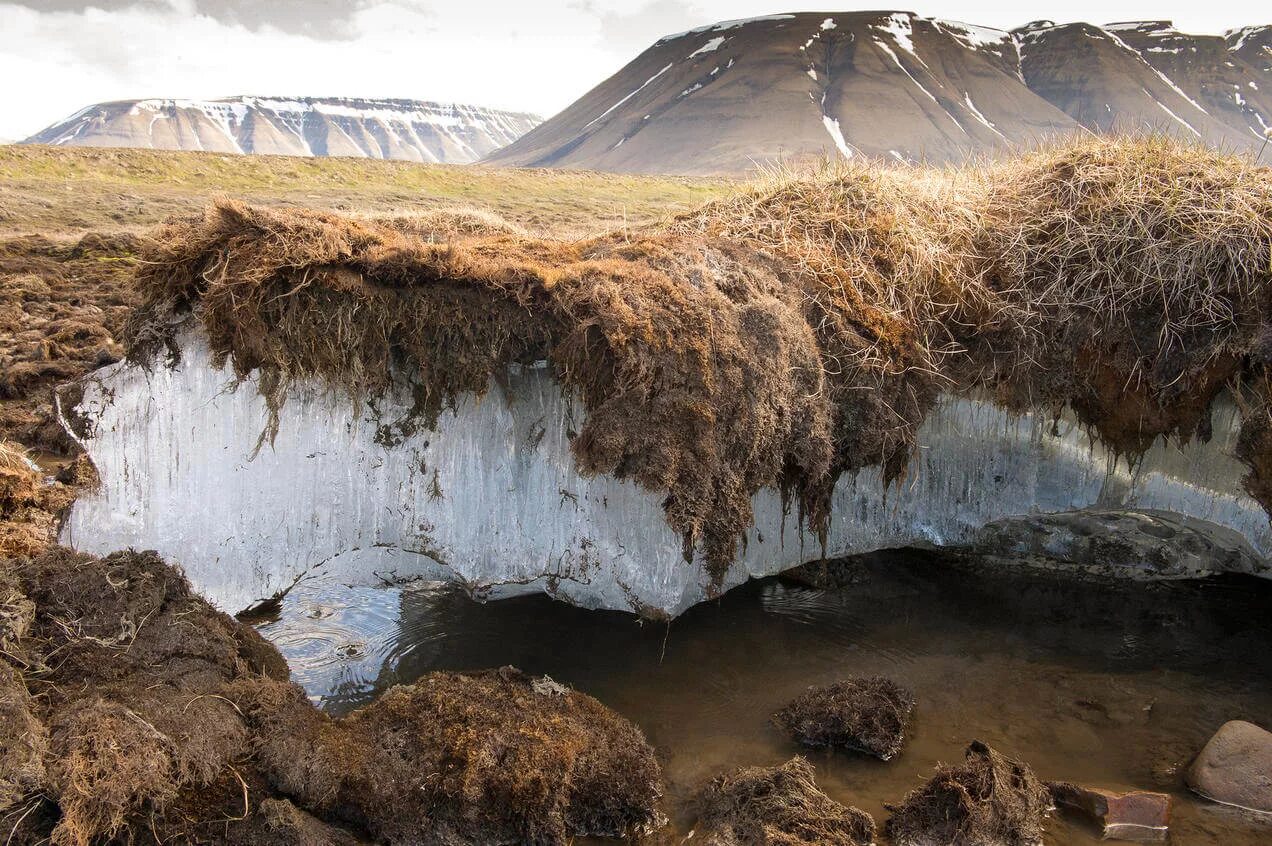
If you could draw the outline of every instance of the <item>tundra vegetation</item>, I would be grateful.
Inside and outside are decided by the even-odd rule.
[[[192,213],[221,158],[191,156],[191,188],[149,189],[142,165],[129,190],[163,194],[179,213],[155,230],[84,236],[74,243],[17,236],[0,247],[5,332],[0,387],[6,436],[49,451],[75,449],[55,431],[51,384],[123,355],[155,367],[178,356],[177,327],[196,324],[218,357],[255,383],[277,409],[293,379],[316,377],[355,399],[377,393],[398,373],[415,381],[422,426],[464,393],[482,393],[509,363],[543,360],[589,412],[571,447],[583,472],[612,474],[664,495],[667,521],[718,577],[734,558],[756,490],[778,487],[813,530],[825,531],[835,480],[870,466],[901,479],[922,420],[944,393],[984,396],[1012,410],[1072,410],[1097,438],[1132,461],[1158,438],[1207,438],[1213,400],[1229,390],[1243,413],[1239,449],[1250,494],[1272,509],[1272,170],[1160,138],[1079,140],[1000,161],[948,170],[846,163],[809,175],[782,174],[689,208],[720,184],[623,178],[598,192],[662,185],[639,221],[598,234],[549,232],[532,213],[369,207],[298,209],[303,188],[267,204],[249,188]],[[76,462],[50,484],[17,445],[0,450],[0,704],[6,741],[0,760],[0,837],[15,843],[128,841],[562,843],[575,836],[636,834],[658,826],[661,783],[653,752],[633,725],[587,696],[514,670],[429,675],[339,720],[318,712],[291,683],[279,654],[244,625],[213,610],[156,554],[123,551],[99,560],[50,545],[58,514],[92,471]],[[1050,798],[1027,767],[974,743],[964,764],[943,769],[897,807],[889,826],[896,842],[1035,842]],[[870,842],[874,823],[819,793],[806,761],[720,777],[702,795],[702,824],[717,842]],[[166,161],[161,155],[2,151],[0,164],[23,179],[75,186],[95,171]],[[345,161],[234,164],[291,170],[296,181],[334,174],[335,191],[367,197],[341,180]],[[556,202],[578,214],[593,176],[560,174]],[[0,201],[26,215],[66,215],[76,201],[33,202],[32,192]],[[409,196],[416,166],[375,163]],[[534,175],[473,170],[503,192]],[[78,203],[89,227],[100,210],[90,193]],[[500,202],[543,208],[553,203],[527,195]]]

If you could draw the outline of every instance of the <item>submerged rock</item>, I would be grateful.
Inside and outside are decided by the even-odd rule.
[[[874,843],[875,825],[870,815],[858,809],[835,802],[818,789],[814,781],[814,768],[805,758],[795,757],[779,767],[745,767],[715,778],[698,796],[699,818],[694,830],[695,841],[711,846],[869,846]]]
[[[1254,724],[1239,720],[1225,723],[1207,743],[1186,772],[1186,782],[1193,791],[1214,801],[1255,811],[1272,813],[1272,733]]]
[[[1121,793],[1067,783],[1052,783],[1048,787],[1057,806],[1079,812],[1093,822],[1100,826],[1105,839],[1145,842],[1165,841],[1168,836],[1171,805],[1171,797],[1165,793],[1138,791]]]
[[[1024,566],[1080,572],[1093,575],[1137,579],[1198,578],[1216,572],[1256,572],[1262,560],[1241,534],[1210,522],[1167,512],[1118,509],[1086,509],[1068,512],[1011,517],[989,523],[956,550],[1004,567]]]
[[[825,687],[813,688],[801,695],[774,715],[774,721],[796,741],[811,748],[831,747],[864,752],[886,761],[896,755],[902,747],[906,727],[914,705],[914,696],[909,692],[886,677],[847,679]]]
[[[1051,795],[1026,764],[1007,758],[980,741],[974,741],[968,746],[964,763],[952,766],[942,766],[926,784],[908,794],[899,806],[895,807],[887,823],[887,830],[895,846],[1034,846],[1041,843],[1044,821],[1051,807]]]

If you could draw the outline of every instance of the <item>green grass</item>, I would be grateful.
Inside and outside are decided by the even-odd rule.
[[[249,156],[147,150],[0,146],[0,232],[73,235],[92,230],[137,230],[152,226],[170,215],[201,208],[214,196],[229,196],[260,204],[317,207],[349,212],[393,212],[472,205],[489,209],[536,232],[577,235],[647,222],[727,193],[733,183],[720,179],[620,175],[578,171],[516,169],[455,165],[431,165],[362,159]]]

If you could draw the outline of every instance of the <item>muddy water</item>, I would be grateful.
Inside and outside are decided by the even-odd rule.
[[[724,769],[743,764],[777,764],[799,751],[767,722],[770,714],[807,687],[851,675],[884,674],[913,689],[918,703],[910,739],[901,756],[887,763],[845,754],[811,753],[822,789],[885,820],[884,802],[895,802],[930,773],[936,762],[958,760],[966,743],[976,738],[1030,762],[1041,777],[1107,787],[1167,790],[1175,795],[1172,843],[1236,846],[1272,843],[1272,825],[1194,798],[1182,786],[1181,769],[1220,724],[1235,717],[1272,725],[1272,584],[1249,579],[1151,585],[1096,583],[962,571],[912,552],[876,556],[852,569],[843,587],[826,591],[775,579],[750,583],[667,624],[639,622],[625,614],[578,610],[539,596],[477,604],[450,587],[428,585],[399,589],[357,589],[321,584],[304,585],[261,630],[284,650],[298,679],[325,708],[339,714],[370,700],[378,691],[436,669],[475,669],[509,664],[574,685],[638,723],[661,754],[668,791],[667,810],[679,831],[689,830],[688,800],[697,785]],[[1079,822],[1059,816],[1048,825],[1048,844],[1097,844],[1099,835]]]

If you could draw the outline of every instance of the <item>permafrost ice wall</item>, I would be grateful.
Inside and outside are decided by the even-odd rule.
[[[154,549],[183,566],[194,586],[225,610],[239,611],[312,575],[363,583],[419,577],[459,579],[478,594],[546,590],[581,606],[677,613],[707,596],[712,588],[700,562],[684,562],[681,539],[665,523],[659,494],[606,476],[580,477],[568,447],[585,414],[544,369],[514,368],[482,397],[466,397],[431,430],[400,437],[391,424],[408,414],[409,389],[359,406],[314,384],[293,387],[279,415],[277,437],[256,449],[269,417],[267,404],[251,382],[237,385],[231,371],[214,367],[205,344],[190,331],[179,366],[149,370],[122,362],[90,375],[74,416],[103,482],[98,491],[80,496],[64,526],[63,543],[98,554],[126,547]],[[982,401],[946,397],[920,430],[919,448],[904,482],[886,489],[875,469],[838,481],[826,553],[833,556],[917,543],[945,545],[963,542],[988,521],[1025,513],[1060,511],[1096,505],[1160,509],[1206,520],[1238,531],[1263,558],[1272,548],[1268,516],[1240,489],[1241,466],[1230,456],[1237,420],[1230,406],[1216,411],[1213,440],[1205,444],[1155,446],[1134,471],[1111,457],[1076,425],[1028,415],[1012,416]],[[755,524],[723,587],[821,557],[822,545],[783,510],[778,492],[766,490],[755,495]]]

